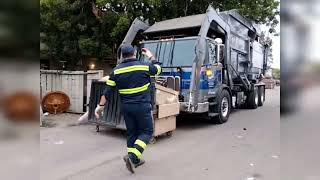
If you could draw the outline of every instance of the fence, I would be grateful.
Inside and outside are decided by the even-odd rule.
[[[48,70],[40,70],[40,78],[41,98],[43,97],[48,93],[54,91],[61,91],[65,93],[69,96],[71,105],[68,112],[78,113],[82,113],[87,111],[87,105],[89,102],[90,93],[91,89],[91,83],[93,79],[98,79],[102,78],[103,74],[103,70],[89,71],[86,72],[82,71],[70,71]]]

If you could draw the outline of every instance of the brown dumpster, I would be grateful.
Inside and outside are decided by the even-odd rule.
[[[180,109],[180,106],[178,97],[179,93],[169,88],[164,87],[156,84],[155,89],[156,89],[155,98],[156,103],[155,101],[156,106],[154,112],[154,137],[156,137],[166,133],[167,135],[171,136],[172,132],[176,129],[176,117],[179,113]]]

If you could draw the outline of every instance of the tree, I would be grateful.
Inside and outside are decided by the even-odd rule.
[[[11,0],[9,1],[0,1],[1,12],[0,15],[0,50],[1,56],[8,57],[12,57],[22,59],[37,59],[39,55],[39,38],[38,19],[37,21],[38,13],[38,3],[34,1]]]
[[[312,70],[316,73],[320,73],[320,63],[314,63],[312,67]]]
[[[137,17],[152,24],[157,21],[174,18],[182,16],[204,13],[210,3],[215,8],[222,10],[239,9],[241,14],[259,23],[269,23],[278,24],[274,21],[279,3],[275,0],[258,0],[254,1],[250,0],[180,0],[40,0],[40,29],[43,34],[40,41],[45,44],[48,48],[41,51],[41,54],[57,61],[62,60],[67,61],[68,69],[72,69],[75,64],[81,64],[85,67],[85,60],[91,57],[102,59],[108,56],[113,56],[116,49],[121,42],[132,21]]]
[[[105,28],[113,26],[106,23],[101,23],[97,20],[92,11],[91,1],[77,0],[40,0],[40,29],[43,35],[40,40],[48,46],[48,48],[40,53],[57,61],[62,60],[67,61],[68,69],[74,69],[76,63],[80,63],[85,68],[86,64],[85,62],[86,58],[91,57],[101,58],[111,54],[110,44],[107,39],[110,39],[110,32],[106,32],[109,28]]]
[[[280,79],[280,69],[275,68],[275,69],[272,70],[272,77],[275,79]]]

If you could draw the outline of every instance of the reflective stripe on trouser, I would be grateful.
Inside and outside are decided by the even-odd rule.
[[[151,112],[151,105],[148,103],[140,103],[138,104],[122,104],[121,108],[123,113],[126,126],[127,130],[127,147],[130,148],[130,152],[128,148],[129,157],[133,162],[134,163],[139,163],[139,158],[141,158],[142,154],[151,138],[153,133],[153,126]]]
[[[136,145],[143,150],[146,150],[144,149],[148,146],[147,145],[146,143],[139,139],[138,138],[135,142],[135,146]]]
[[[134,155],[139,159],[141,158],[142,154],[138,149],[134,148],[128,148],[128,154],[132,153]]]
[[[129,155],[130,153],[136,156],[137,159],[141,159],[143,151],[144,151],[147,145],[146,143],[139,139],[138,138],[135,142],[134,147],[132,148],[129,147],[128,150]]]

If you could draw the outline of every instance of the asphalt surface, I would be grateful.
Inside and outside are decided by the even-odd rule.
[[[295,113],[288,116],[281,116],[281,151],[282,155],[281,168],[281,175],[283,180],[320,180],[320,140],[319,142],[320,132],[319,130],[320,122],[319,112],[320,108],[320,86],[309,88],[298,94],[297,100],[295,103],[299,104]]]
[[[200,119],[180,119],[176,130],[171,138],[165,137],[159,138],[156,144],[148,146],[144,154],[146,164],[136,170],[136,175],[129,174],[121,157],[126,154],[126,134],[120,130],[103,129],[98,134],[92,125],[72,126],[79,116],[75,115],[48,116],[46,122],[48,127],[40,129],[40,141],[41,145],[40,156],[40,180],[47,180],[136,180],[170,180],[177,179],[192,180],[196,179],[203,180],[280,180],[280,115],[279,111],[280,103],[280,90],[277,88],[273,90],[267,90],[265,105],[255,110],[235,110],[231,115],[228,122],[222,125],[211,124]]]

